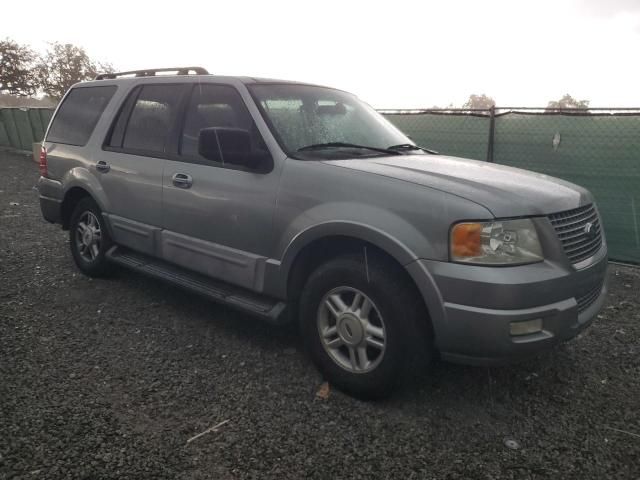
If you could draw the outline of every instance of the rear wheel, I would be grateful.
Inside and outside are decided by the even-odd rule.
[[[98,206],[92,198],[86,197],[77,204],[71,216],[69,232],[71,253],[77,266],[84,274],[94,277],[103,276],[110,272],[112,266],[107,260],[105,255],[107,250],[111,247],[113,243],[106,228],[102,214]]]
[[[420,317],[424,309],[419,308],[419,299],[396,265],[384,258],[370,258],[366,263],[363,255],[354,254],[335,258],[320,266],[310,276],[301,295],[299,320],[303,337],[312,358],[327,380],[341,389],[360,398],[381,398],[391,393],[401,377],[419,333],[416,322],[428,320]],[[428,342],[420,342],[421,348],[429,348]]]

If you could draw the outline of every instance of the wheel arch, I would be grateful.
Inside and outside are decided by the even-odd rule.
[[[362,251],[363,255],[376,254],[385,256],[397,266],[422,300],[430,324],[434,334],[437,334],[435,324],[441,324],[443,317],[442,297],[430,273],[425,269],[420,267],[416,257],[406,246],[396,239],[383,232],[361,224],[345,222],[314,226],[302,232],[291,242],[286,250],[280,265],[280,285],[282,298],[286,298],[295,308],[306,279],[313,269],[323,262],[338,255]]]
[[[61,221],[63,229],[68,229],[71,215],[75,206],[82,198],[87,197],[92,198],[103,212],[106,212],[107,201],[101,186],[97,179],[86,168],[76,167],[67,172],[62,181],[64,188],[64,194],[61,206]]]
[[[378,236],[348,234],[343,232],[310,237],[303,243],[298,243],[281,264],[287,268],[285,297],[293,315],[289,319],[294,320],[300,307],[299,302],[306,280],[313,270],[323,263],[340,255],[362,252],[363,259],[378,255],[392,264],[403,277],[414,293],[417,301],[416,307],[424,312],[419,317],[417,326],[419,334],[413,347],[419,348],[414,352],[420,352],[423,341],[428,342],[434,348],[431,352],[437,352],[437,347],[440,336],[445,334],[446,322],[442,296],[431,274],[418,259],[412,258],[407,250],[400,244],[395,244],[395,248],[387,249],[387,241]]]
[[[403,266],[416,259],[415,255],[403,244],[386,233],[371,227],[353,222],[332,222],[312,226],[301,232],[293,238],[286,248],[280,264],[281,277],[283,281],[284,293],[289,297],[291,283],[297,280],[296,276],[304,265],[319,259],[323,260],[342,253],[350,253],[365,246],[370,246],[379,250],[394,259],[399,265]]]
[[[70,225],[71,216],[77,204],[84,198],[93,198],[87,190],[78,186],[74,186],[66,191],[61,206],[61,221],[63,230],[68,230]]]

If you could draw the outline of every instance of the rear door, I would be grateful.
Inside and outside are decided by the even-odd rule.
[[[94,167],[102,187],[110,202],[110,208],[107,214],[116,242],[142,252],[158,256],[157,245],[158,232],[162,226],[162,177],[166,157],[175,152],[177,118],[187,86],[183,84],[148,83],[135,87],[123,103],[106,139],[105,144],[97,156]]]
[[[217,162],[205,159],[198,154],[198,138],[200,130],[211,127],[228,127],[248,130],[251,135],[251,149],[266,151],[266,146],[239,92],[232,85],[194,84],[187,102],[182,130],[179,136],[179,151],[175,160],[167,160],[164,171],[162,251],[164,258],[172,262],[250,289],[261,291],[268,251],[279,176],[270,154],[263,164],[253,169],[224,163],[224,158]]]

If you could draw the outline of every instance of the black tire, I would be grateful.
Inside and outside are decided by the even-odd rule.
[[[113,244],[100,209],[94,200],[88,196],[78,202],[70,218],[69,231],[69,236],[71,253],[76,265],[83,274],[92,277],[102,277],[111,273],[113,266],[106,258],[105,254]],[[100,241],[97,245],[97,252],[93,258],[86,258],[91,255],[88,251],[83,249],[79,243],[78,232],[80,227],[80,223],[85,223],[86,219],[88,215],[92,215],[99,229],[100,235]]]
[[[364,253],[352,254],[332,259],[318,267],[308,278],[300,299],[299,316],[300,330],[311,357],[327,381],[353,396],[363,399],[378,399],[390,395],[401,379],[406,378],[405,368],[414,357],[415,348],[419,348],[430,359],[431,335],[421,335],[427,330],[419,326],[427,324],[426,312],[420,298],[398,265],[381,255],[370,252],[366,262]],[[323,344],[319,315],[327,294],[342,286],[357,289],[371,301],[383,320],[385,343],[384,352],[376,367],[369,371],[354,372],[343,366],[328,353],[331,349]],[[329,318],[344,319],[344,315],[324,314]],[[343,353],[345,348],[351,353],[348,345],[337,347]]]

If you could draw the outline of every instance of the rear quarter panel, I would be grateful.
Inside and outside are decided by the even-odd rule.
[[[132,82],[128,81],[116,83],[106,81],[98,82],[84,82],[83,85],[105,86],[112,85],[116,86],[116,91],[102,113],[94,129],[85,145],[70,145],[59,143],[52,143],[46,139],[60,107],[69,93],[76,85],[72,86],[58,105],[49,123],[43,144],[47,151],[47,161],[49,178],[61,182],[63,195],[73,187],[81,187],[89,192],[103,211],[110,211],[110,206],[108,200],[97,179],[93,165],[96,160],[96,153],[101,150],[104,139],[110,126],[111,122],[123,99],[130,90]]]

